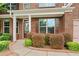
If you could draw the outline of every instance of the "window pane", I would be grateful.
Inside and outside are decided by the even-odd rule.
[[[24,9],[29,9],[30,7],[30,3],[24,3]]]
[[[39,3],[39,7],[55,7],[55,3]]]
[[[46,27],[40,27],[40,32],[42,33],[46,33]]]
[[[48,33],[54,33],[54,27],[48,27]]]
[[[4,33],[9,33],[9,19],[4,19]]]
[[[47,26],[50,27],[55,27],[55,19],[48,19],[47,22]]]
[[[11,9],[13,10],[17,10],[17,5],[19,4],[15,3],[11,3]],[[10,3],[6,3],[7,6],[10,11]]]
[[[9,33],[9,27],[4,27],[4,31],[5,29],[4,33]]]
[[[40,22],[40,26],[46,26],[46,19],[41,19]]]

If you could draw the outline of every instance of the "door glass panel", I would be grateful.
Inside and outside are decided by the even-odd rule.
[[[25,22],[25,28],[24,26],[25,30],[25,33],[29,32],[29,24],[26,20]]]

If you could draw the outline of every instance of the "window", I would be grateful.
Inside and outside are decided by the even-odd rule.
[[[55,7],[55,3],[39,3],[39,7]]]
[[[10,27],[9,23],[9,19],[4,19],[4,33],[9,33],[9,25]]]
[[[39,22],[40,26],[39,24],[40,29],[40,33],[54,33],[55,31],[55,27],[56,23],[55,22],[56,18],[51,18],[49,19],[39,19]]]
[[[13,10],[17,10],[17,5],[19,4],[15,3],[11,3],[11,9]],[[10,11],[10,3],[6,3],[7,6]]]
[[[29,9],[30,7],[30,3],[24,3],[24,7],[23,5],[24,9]]]

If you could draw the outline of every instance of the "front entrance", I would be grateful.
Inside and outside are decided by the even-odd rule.
[[[29,20],[27,19],[25,20],[24,21],[24,38],[28,37],[27,36],[28,31],[29,33]]]

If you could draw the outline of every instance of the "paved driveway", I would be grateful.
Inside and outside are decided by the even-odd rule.
[[[34,49],[31,47],[24,47],[23,42],[23,40],[17,40],[14,44],[10,45],[10,50],[14,52],[19,56],[79,56],[79,53],[72,53],[68,51],[59,51],[61,52],[53,50],[52,51],[48,50],[50,51],[47,50],[43,51],[45,50]]]

